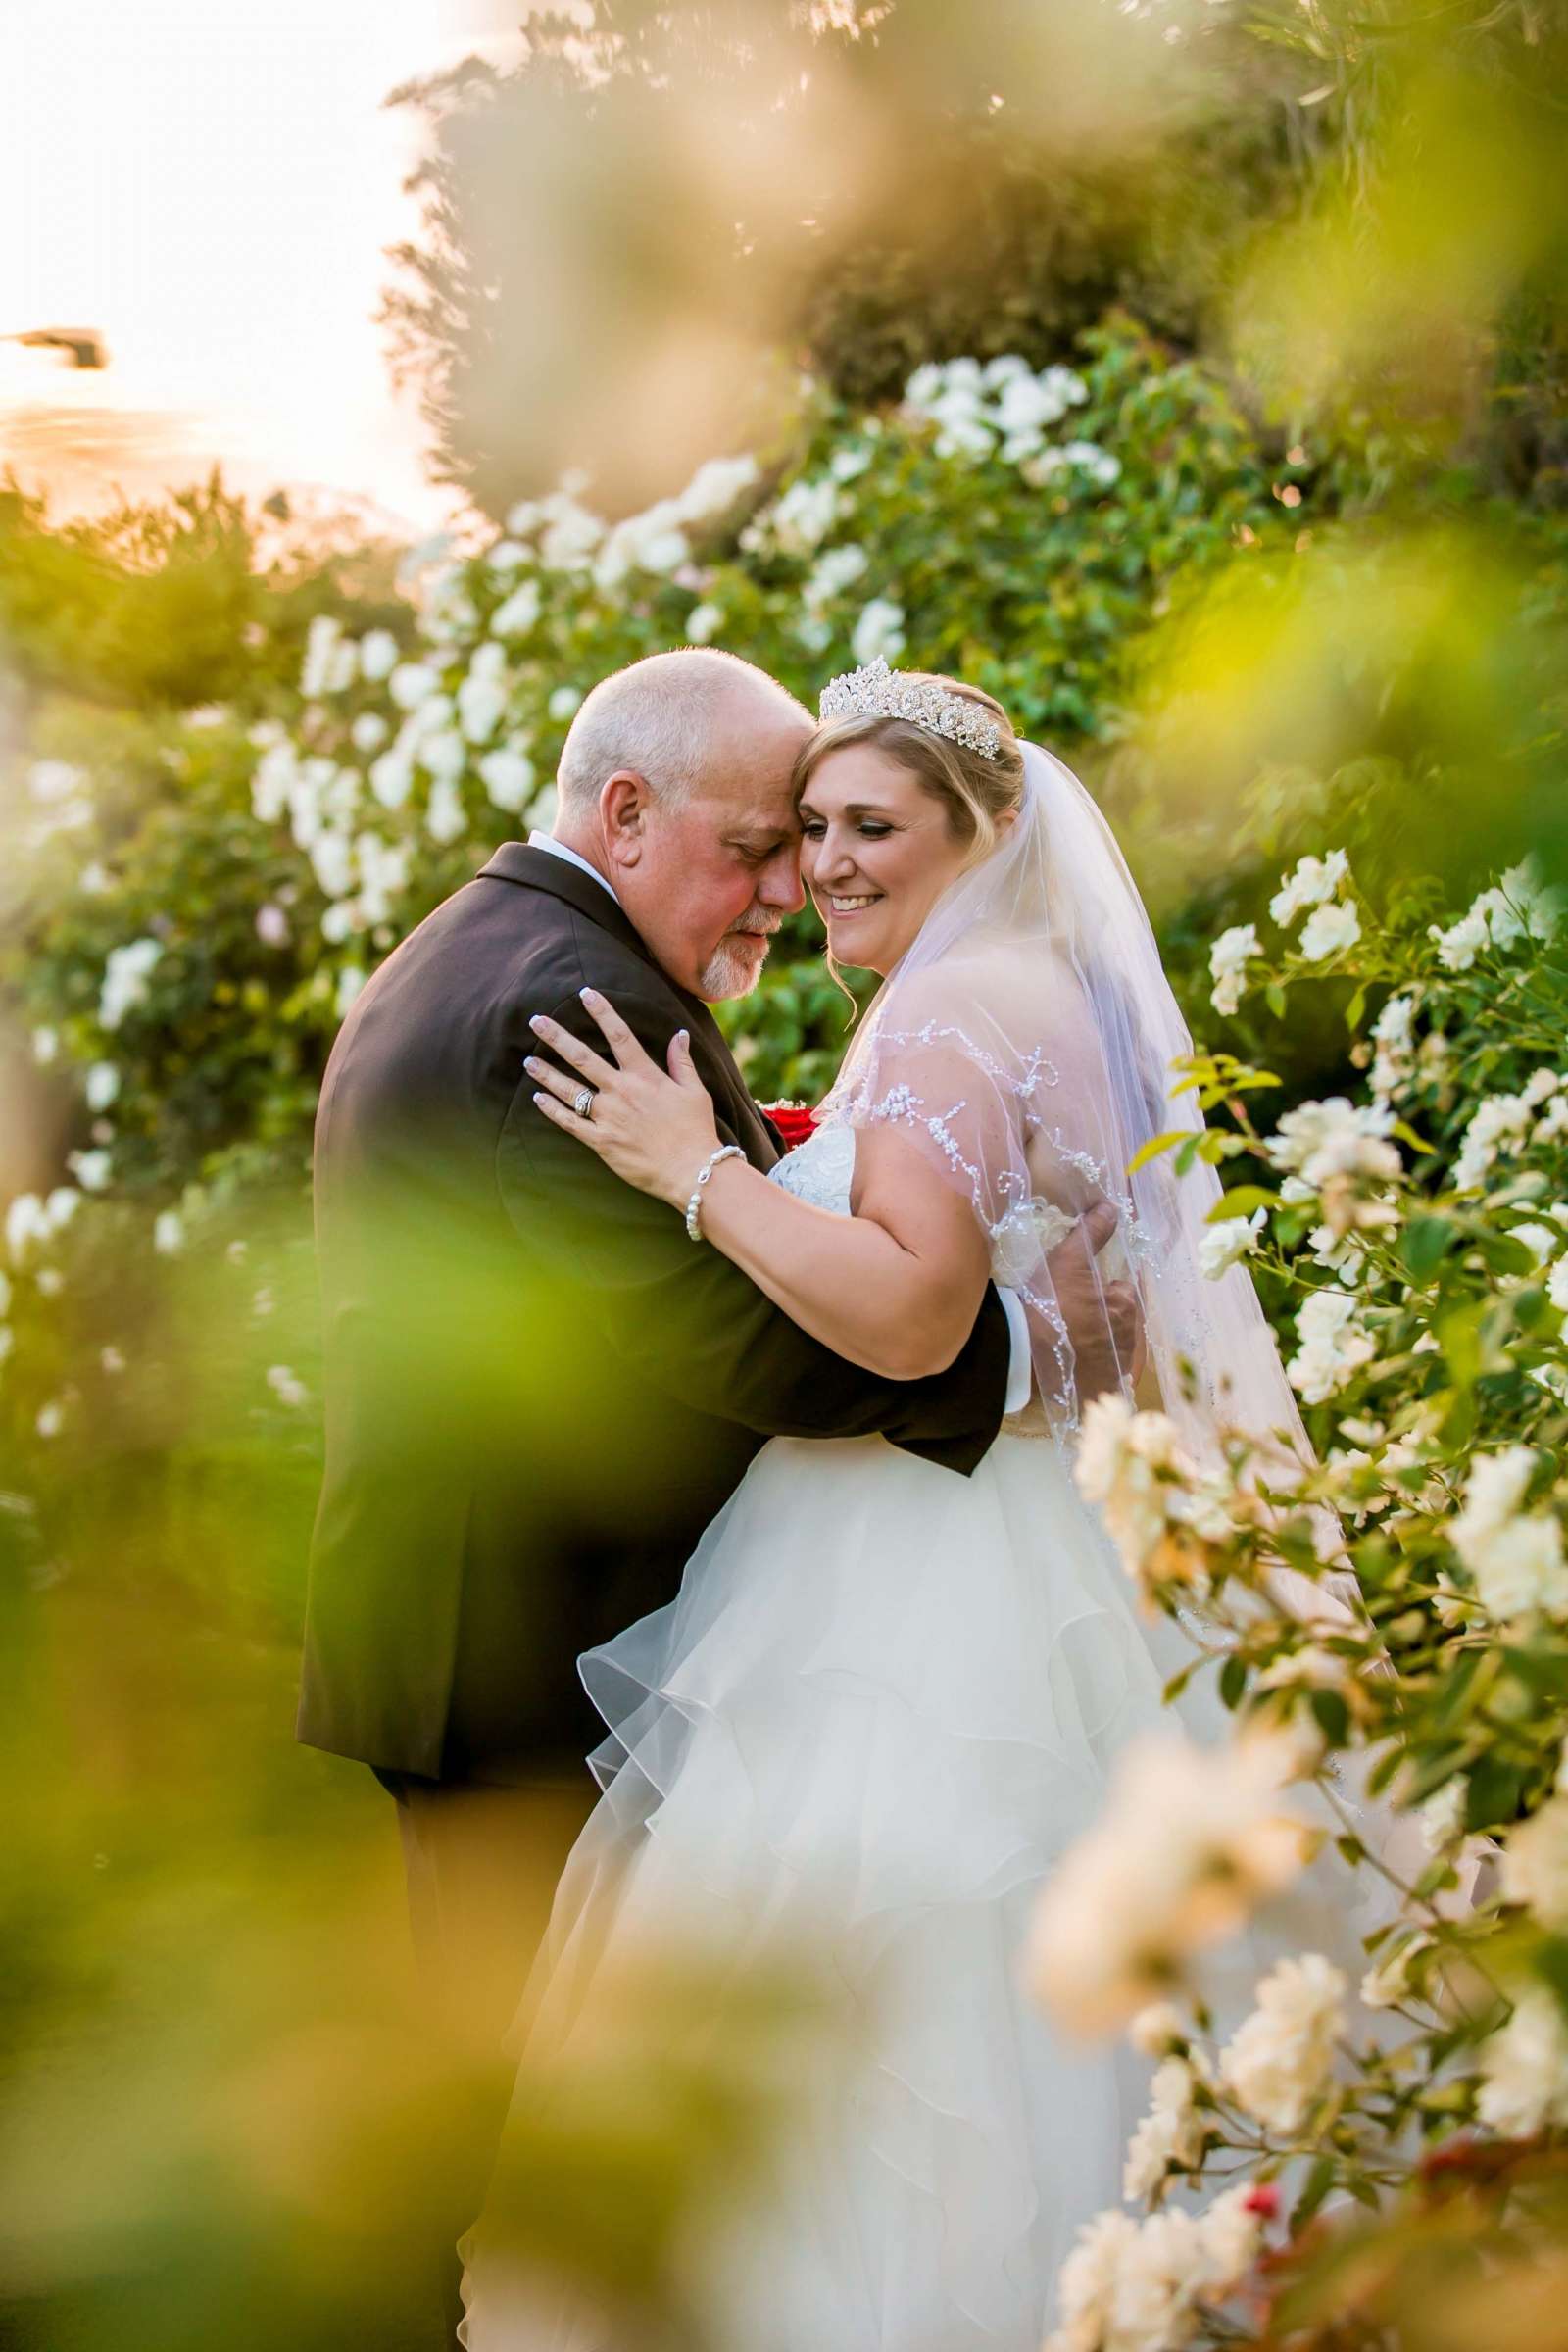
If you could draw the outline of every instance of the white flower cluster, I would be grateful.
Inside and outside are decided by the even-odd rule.
[[[1524,1498],[1540,1462],[1533,1448],[1517,1444],[1475,1459],[1465,1486],[1463,1505],[1446,1529],[1454,1549],[1472,1579],[1481,1604],[1495,1623],[1506,1623],[1525,1615],[1543,1613],[1560,1619],[1568,1616],[1568,1565],[1564,1559],[1561,1525],[1553,1509],[1522,1510]]]
[[[1210,997],[1212,1007],[1228,1018],[1238,1010],[1245,991],[1247,966],[1250,960],[1259,956],[1262,950],[1254,923],[1227,927],[1211,944],[1208,971],[1215,984]]]
[[[1228,1492],[1216,1479],[1200,1472],[1183,1451],[1174,1423],[1162,1413],[1137,1410],[1119,1394],[1107,1391],[1085,1407],[1073,1477],[1087,1500],[1096,1504],[1131,1579],[1142,1587],[1176,1579],[1201,1587],[1207,1575],[1209,1544],[1222,1543],[1234,1532],[1227,1507]]]
[[[1447,970],[1457,972],[1472,968],[1478,955],[1490,948],[1505,948],[1526,937],[1543,940],[1552,936],[1560,920],[1560,895],[1544,888],[1531,860],[1527,859],[1501,876],[1498,884],[1481,893],[1460,919],[1448,928],[1432,924],[1428,934],[1437,944],[1439,962]]]
[[[812,651],[825,651],[834,636],[827,609],[867,571],[870,560],[863,546],[850,541],[824,550],[817,558],[802,588],[804,615],[797,628],[802,641]],[[902,628],[903,611],[898,611],[896,625]],[[862,628],[869,630],[873,624],[864,622],[862,614]]]
[[[1481,2083],[1477,2099],[1477,2115],[1490,2129],[1510,2137],[1528,2138],[1549,2126],[1568,2128],[1568,2031],[1557,1996],[1544,1985],[1528,1984],[1515,1992],[1510,2019],[1482,2044],[1480,2054]]]
[[[691,558],[690,532],[711,524],[730,511],[759,478],[756,459],[749,457],[710,461],[701,466],[683,491],[608,529],[594,559],[594,584],[603,592],[614,590],[633,571],[667,575],[680,569]]]
[[[368,799],[390,814],[421,795],[421,830],[440,846],[459,841],[471,825],[462,787],[471,773],[492,806],[514,815],[534,807],[538,797],[532,739],[510,719],[517,682],[509,664],[515,650],[535,632],[544,612],[543,573],[588,578],[609,594],[635,572],[673,573],[691,559],[690,533],[725,516],[759,478],[750,456],[705,464],[679,494],[611,527],[580,504],[581,476],[546,498],[520,504],[508,516],[507,533],[471,564],[451,561],[430,571],[452,543],[432,543],[422,557],[422,654],[406,659],[391,631],[374,628],[357,642],[329,615],[312,622],[300,684],[308,704],[346,695],[363,680],[381,687],[393,720],[374,708],[357,711],[347,727],[348,743],[366,765],[303,749],[273,724],[253,731],[261,757],[253,780],[253,809],[262,823],[286,821],[329,904],[322,930],[333,945],[387,922],[409,880],[413,852],[407,839],[392,841],[366,822]],[[549,715],[557,723],[569,719],[582,696],[564,685],[550,695]],[[715,606],[693,613],[692,640],[704,643],[723,619]],[[505,590],[486,624],[474,594],[481,575]]]
[[[1343,850],[1335,850],[1322,858],[1312,856],[1303,857],[1292,872],[1282,877],[1280,886],[1270,902],[1270,914],[1276,923],[1286,928],[1306,908],[1316,906],[1335,898],[1348,874],[1348,856]]]
[[[1390,1139],[1395,1114],[1384,1104],[1352,1105],[1346,1097],[1307,1102],[1282,1116],[1274,1133],[1263,1141],[1262,1151],[1270,1165],[1287,1177],[1280,1196],[1289,1206],[1320,1200],[1326,1224],[1334,1235],[1391,1224],[1397,1214],[1385,1197],[1386,1188],[1403,1172],[1398,1152]]]
[[[1385,1423],[1357,1415],[1345,1415],[1339,1422],[1340,1435],[1352,1443],[1331,1446],[1326,1458],[1343,1510],[1359,1523],[1371,1516],[1391,1512],[1390,1525],[1412,1515],[1409,1494],[1399,1479],[1405,1472],[1420,1471],[1424,1478],[1418,1508],[1431,1515],[1446,1509],[1446,1490],[1430,1472],[1438,1448],[1432,1424],[1416,1424],[1402,1437],[1390,1441]],[[1358,1473],[1374,1470],[1382,1486],[1368,1494]]]
[[[1054,364],[1037,372],[1018,355],[1006,355],[983,364],[969,357],[922,366],[909,378],[904,395],[906,410],[937,424],[937,455],[985,459],[999,453],[1004,463],[1017,464],[1025,479],[1038,488],[1054,477],[1077,470],[1102,489],[1114,483],[1122,470],[1118,459],[1095,443],[1076,439],[1057,446],[1047,441],[1048,430],[1088,398],[1088,385],[1073,369]]]
[[[102,1027],[111,1031],[119,1027],[126,1015],[147,1001],[149,976],[165,953],[161,941],[146,935],[109,951],[100,990],[99,1018]]]
[[[1322,1403],[1341,1390],[1376,1355],[1376,1343],[1358,1320],[1355,1299],[1341,1290],[1321,1289],[1307,1295],[1297,1317],[1298,1349],[1287,1364],[1288,1379],[1306,1404]]]
[[[711,525],[730,513],[760,476],[756,459],[746,455],[704,463],[681,492],[611,526],[580,503],[586,477],[574,474],[550,496],[517,504],[507,516],[508,537],[489,552],[490,567],[509,573],[533,561],[545,572],[590,575],[600,592],[613,592],[635,571],[669,576],[691,561],[691,533]],[[525,583],[500,612],[490,625],[497,635],[522,635],[539,615],[525,599]]]
[[[4,1226],[7,1252],[14,1267],[21,1267],[58,1236],[70,1222],[79,1205],[80,1195],[75,1187],[58,1187],[45,1196],[29,1192],[16,1195],[8,1204]]]
[[[1239,2105],[1265,2129],[1287,2134],[1298,2132],[1331,2078],[1336,2039],[1344,2030],[1347,1980],[1341,1971],[1320,1954],[1284,1958],[1257,1987],[1257,2006],[1220,2054],[1222,2083]]]
[[[321,919],[322,935],[333,945],[389,921],[411,876],[412,847],[407,841],[395,842],[361,820],[368,780],[359,768],[318,756],[301,757],[293,741],[270,728],[258,731],[267,746],[252,780],[253,809],[259,821],[271,825],[287,815],[291,837],[308,858],[317,881],[329,904]],[[412,750],[405,763],[402,737],[397,748],[375,763],[368,782],[370,795],[388,808],[397,806],[412,785]],[[444,828],[438,777],[432,788],[425,827],[439,836]],[[258,916],[259,936],[280,945],[275,918],[264,929]],[[455,783],[446,787],[456,804]],[[465,823],[458,806],[457,830]],[[406,736],[417,723],[411,718]]]
[[[1206,1279],[1219,1280],[1237,1263],[1255,1249],[1265,1221],[1266,1211],[1260,1206],[1249,1216],[1213,1220],[1208,1223],[1199,1241],[1200,1269]]]
[[[874,598],[862,609],[853,632],[852,643],[857,664],[864,667],[879,658],[892,663],[904,650],[906,642],[904,624],[906,618],[905,608],[897,601],[886,598]]]
[[[349,691],[361,675],[358,644],[344,634],[341,622],[330,614],[318,614],[310,623],[300,681],[301,692],[308,702]]]
[[[1353,902],[1339,895],[1349,874],[1346,852],[1336,849],[1323,858],[1304,856],[1290,873],[1283,875],[1268,911],[1279,926],[1289,928],[1305,909],[1312,909],[1298,941],[1298,952],[1308,961],[1321,962],[1353,945],[1361,935],[1360,915]],[[1229,926],[1214,939],[1209,952],[1210,1003],[1223,1017],[1235,1015],[1246,992],[1248,964],[1262,954],[1255,922]]]
[[[1396,994],[1386,1002],[1370,1033],[1375,1049],[1368,1084],[1374,1100],[1382,1105],[1393,1104],[1405,1093],[1417,1067],[1413,1028],[1417,1001],[1412,995]]]
[[[41,1262],[80,1206],[82,1193],[75,1187],[61,1185],[45,1196],[29,1192],[15,1196],[8,1203],[4,1220],[4,1237],[7,1255],[14,1274],[26,1276],[42,1296],[58,1294],[65,1280],[57,1265]],[[9,1319],[14,1292],[13,1278],[0,1268],[0,1366],[4,1365],[14,1351],[15,1332]],[[39,1435],[59,1434],[40,1427]]]
[[[594,556],[606,533],[606,524],[581,504],[580,494],[588,482],[584,473],[567,474],[558,489],[540,499],[520,501],[507,515],[509,568],[512,545],[525,543],[534,561],[547,572],[577,576],[590,570]]]
[[[825,476],[799,476],[785,487],[773,504],[759,511],[739,533],[739,546],[751,554],[776,552],[799,559],[813,555],[847,511],[843,490],[873,464],[874,444],[882,429],[876,420],[866,421],[863,440],[841,447],[832,454]]]
[[[799,557],[810,555],[820,546],[840,515],[840,492],[833,478],[813,479],[802,476],[788,486],[765,516],[763,526],[774,545],[784,554]]]
[[[1150,1735],[1126,1749],[1118,1763],[1103,1813],[1060,1862],[1037,1904],[1027,1966],[1034,1990],[1060,2023],[1075,2034],[1113,2032],[1175,1982],[1190,1955],[1238,1930],[1258,1902],[1290,1883],[1307,1858],[1311,1840],[1303,1825],[1280,1809],[1279,1791],[1300,1769],[1300,1748],[1287,1736],[1252,1731],[1227,1748],[1202,1751],[1175,1733]]]
[[[1542,1926],[1557,1934],[1568,1929],[1568,1792],[1560,1789],[1508,1836],[1502,1854],[1501,1890],[1506,1901],[1526,1906]]]
[[[1171,2054],[1157,2066],[1151,2086],[1151,2106],[1129,2141],[1123,2176],[1123,2197],[1129,2201],[1146,2200],[1158,2189],[1171,2170],[1190,2170],[1199,2163],[1204,2146],[1205,2126],[1195,2096],[1200,2080],[1191,2060]]]
[[[28,848],[38,848],[58,834],[79,830],[92,822],[95,814],[90,779],[86,771],[60,760],[42,760],[32,762],[27,775],[27,797],[35,811],[23,835]]]
[[[1291,873],[1282,877],[1280,888],[1270,902],[1271,916],[1285,929],[1305,909],[1312,910],[1298,940],[1298,951],[1307,961],[1321,962],[1353,945],[1361,935],[1360,917],[1354,903],[1338,895],[1349,876],[1346,852],[1337,850],[1322,858],[1304,856]]]
[[[1479,1190],[1488,1171],[1502,1157],[1515,1158],[1534,1146],[1558,1142],[1568,1135],[1568,1073],[1541,1066],[1518,1093],[1494,1095],[1483,1099],[1467,1123],[1453,1166],[1453,1183],[1457,1191]]]
[[[1244,2280],[1261,2252],[1263,2220],[1254,2191],[1242,2185],[1225,2191],[1200,2215],[1165,2210],[1141,2221],[1121,2212],[1106,2212],[1085,2226],[1061,2269],[1057,2285],[1058,2325],[1046,2341],[1045,2352],[1168,2352],[1192,2339],[1201,2305],[1220,2305]]]

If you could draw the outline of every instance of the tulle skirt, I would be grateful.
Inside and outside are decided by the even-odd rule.
[[[851,2021],[766,2192],[716,2226],[700,2261],[713,2342],[747,2352],[1039,2352],[1056,2271],[1082,2222],[1119,2200],[1122,2154],[1144,2103],[1149,2068],[1118,2045],[1087,2046],[1060,2038],[1022,1988],[1019,1965],[1033,1900],[1060,1855],[1097,1818],[1118,1750],[1136,1733],[1168,1720],[1161,1685],[1192,1654],[1176,1628],[1142,1616],[1117,1557],[1050,1441],[1004,1435],[967,1480],[874,1440],[768,1443],[693,1555],[677,1598],[580,1662],[610,1735],[593,1761],[604,1791],[566,1868],[526,2012],[530,2052],[558,2053],[592,2029],[595,1981],[636,1951],[701,1945],[756,1970],[810,1958]],[[469,2352],[595,2352],[607,2340],[588,2314],[526,2299],[481,2221],[465,2244]],[[1217,1738],[1214,1703],[1203,1687],[1181,1706],[1187,1730]],[[1345,1919],[1327,1922],[1318,1948],[1354,1947]],[[1246,1983],[1266,1956],[1254,1947],[1231,1958]]]

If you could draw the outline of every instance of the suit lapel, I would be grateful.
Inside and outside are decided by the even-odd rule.
[[[605,885],[564,858],[519,842],[504,843],[480,872],[479,879],[501,880],[545,893],[570,906],[587,920],[634,952],[677,1000],[686,1015],[695,1053],[707,1061],[718,1083],[719,1106],[755,1165],[766,1170],[780,1156],[774,1135],[750,1095],[729,1048],[707,1003],[676,985],[656,961],[628,916]]]

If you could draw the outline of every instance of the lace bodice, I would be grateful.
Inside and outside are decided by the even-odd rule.
[[[769,1180],[799,1198],[836,1214],[849,1215],[856,1155],[856,1132],[852,1127],[835,1125],[816,1129],[800,1147],[785,1155],[769,1172]]]

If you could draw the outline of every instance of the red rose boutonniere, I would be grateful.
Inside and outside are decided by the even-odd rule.
[[[780,1133],[787,1152],[805,1142],[814,1130],[817,1123],[815,1112],[808,1106],[798,1102],[780,1102],[763,1106],[764,1112]]]

